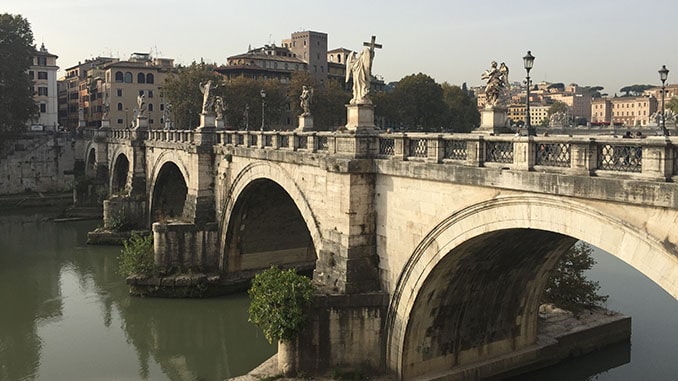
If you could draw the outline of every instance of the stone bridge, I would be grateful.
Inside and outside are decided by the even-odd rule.
[[[581,239],[622,259],[678,299],[678,185],[678,139],[670,138],[619,139],[609,136],[496,136],[485,134],[409,134],[321,132],[261,132],[201,130],[91,130],[84,158],[88,174],[108,178],[112,196],[105,204],[106,222],[120,215],[154,231],[156,264],[227,276],[277,265],[311,264],[314,279],[323,292],[317,299],[314,321],[300,339],[296,362],[309,369],[367,365],[396,373],[400,379],[426,378],[473,379],[493,376],[518,365],[504,356],[525,352],[537,345],[538,306],[550,270],[573,243]],[[534,361],[525,354],[522,364]]]

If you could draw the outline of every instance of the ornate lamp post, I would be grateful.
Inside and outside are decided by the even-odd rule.
[[[260,130],[263,131],[264,131],[265,121],[265,100],[266,94],[264,90],[262,89],[260,92],[261,97],[262,101],[262,122]]]
[[[530,114],[530,78],[529,73],[533,66],[534,61],[535,57],[531,55],[531,51],[528,51],[526,56],[523,57],[524,67],[527,73],[526,81],[527,85],[526,100],[526,124],[528,136],[536,136],[536,128],[531,125]]]
[[[669,136],[669,133],[665,126],[665,83],[667,79],[669,71],[664,64],[661,69],[658,71],[660,75],[660,79],[662,83],[661,106],[661,126],[662,132],[664,136]]]

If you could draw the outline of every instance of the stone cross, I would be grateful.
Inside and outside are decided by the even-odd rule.
[[[369,49],[373,52],[375,48],[377,48],[381,49],[382,47],[382,45],[380,44],[376,44],[376,36],[373,35],[370,42],[365,42],[364,41],[363,46],[367,46],[371,48]]]

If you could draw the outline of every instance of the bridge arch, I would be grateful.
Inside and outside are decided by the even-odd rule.
[[[512,196],[485,201],[456,212],[437,225],[417,246],[398,278],[388,309],[385,327],[387,364],[405,380],[434,371],[442,373],[452,368],[523,348],[534,343],[536,339],[537,310],[549,271],[572,243],[580,239],[611,253],[635,268],[678,299],[678,259],[672,249],[658,239],[618,218],[611,217],[585,204],[550,196]],[[503,256],[505,252],[517,254]]]
[[[110,188],[111,194],[127,194],[128,192],[127,185],[131,170],[130,161],[125,153],[121,152],[114,156],[112,164],[112,168],[110,182]]]
[[[234,234],[244,226],[242,222],[245,204],[268,202],[274,204],[274,210],[268,210],[274,219],[281,217],[285,214],[289,214],[292,229],[290,239],[306,234],[309,240],[309,250],[314,251],[306,254],[307,260],[316,261],[317,253],[322,244],[322,237],[317,220],[308,201],[299,187],[288,172],[278,165],[270,162],[256,162],[248,165],[239,172],[226,194],[222,210],[220,228],[220,266],[224,272],[239,269],[244,269],[241,263],[234,264],[229,262],[243,255],[233,255],[234,243]],[[283,264],[276,262],[277,258],[269,256],[269,261],[273,264]],[[296,253],[296,259],[301,256]]]
[[[90,178],[95,177],[96,175],[96,150],[93,144],[89,143],[87,148],[85,152],[86,152],[85,163],[85,175]]]
[[[149,193],[149,225],[156,221],[166,218],[181,218],[183,214],[190,179],[188,170],[183,163],[172,160],[173,156],[171,152],[163,152],[154,163],[150,177],[152,181]]]

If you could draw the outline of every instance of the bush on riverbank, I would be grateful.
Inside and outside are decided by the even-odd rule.
[[[309,309],[315,290],[310,278],[297,274],[294,269],[282,270],[277,267],[272,267],[256,275],[248,292],[251,299],[248,320],[261,328],[266,338],[270,343],[295,339],[307,322]]]
[[[134,232],[129,239],[123,242],[123,247],[121,254],[118,258],[119,262],[119,274],[127,278],[133,275],[143,275],[150,276],[155,272],[156,268],[154,260],[154,256],[152,235],[144,235]]]

